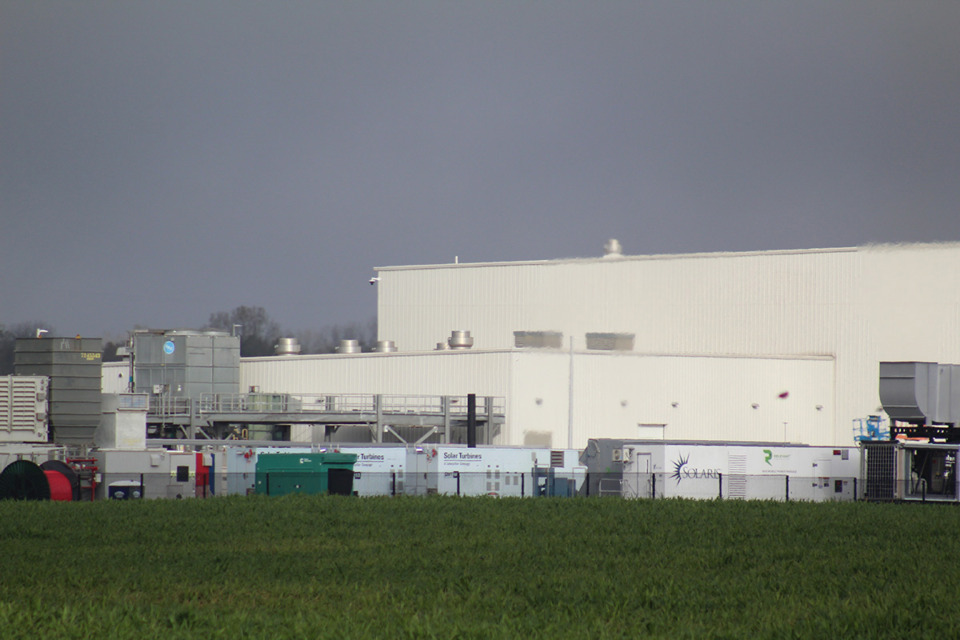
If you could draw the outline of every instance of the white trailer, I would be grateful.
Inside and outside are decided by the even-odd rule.
[[[396,495],[406,493],[407,462],[412,448],[405,446],[338,446],[337,450],[342,453],[358,455],[354,466],[354,493],[359,496]]]
[[[468,496],[488,495],[493,497],[576,496],[586,477],[586,469],[578,464],[579,451],[550,449],[484,446],[473,448],[450,445],[431,447],[428,455],[431,473],[427,474],[437,483],[431,490],[442,494]]]
[[[95,497],[99,499],[163,498],[190,498],[206,495],[205,488],[197,486],[197,453],[155,449],[138,450],[96,449],[92,455],[96,462],[98,479]]]
[[[855,447],[828,447],[778,443],[679,442],[660,441],[620,441],[607,448],[613,465],[608,465],[608,486],[619,484],[619,494],[628,498],[648,498],[675,497],[701,499],[717,498],[826,501],[855,499],[860,468],[860,451]],[[592,441],[584,456],[604,450]],[[592,465],[594,469],[603,474],[602,465]],[[602,481],[591,486],[602,486]]]

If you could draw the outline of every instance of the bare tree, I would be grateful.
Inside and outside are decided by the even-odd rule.
[[[208,322],[208,327],[232,332],[236,328],[241,340],[241,356],[246,357],[272,355],[274,351],[274,346],[281,335],[279,325],[270,319],[264,307],[257,307],[239,306],[229,312],[217,312],[210,315]]]
[[[301,346],[301,352],[307,354],[313,354],[334,353],[341,340],[357,339],[363,351],[370,351],[376,346],[377,338],[377,319],[373,318],[363,323],[359,322],[329,325],[319,330],[304,330],[294,334]]]

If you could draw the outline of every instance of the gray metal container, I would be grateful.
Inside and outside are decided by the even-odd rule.
[[[223,332],[169,331],[150,331],[134,333],[134,364],[135,392],[140,393],[156,394],[163,393],[172,397],[198,399],[201,394],[216,393],[239,393],[240,338]]]
[[[49,378],[49,413],[50,441],[62,444],[92,444],[94,434],[101,421],[101,383],[102,340],[98,338],[79,338],[26,338],[16,340],[14,366],[16,375],[45,376]]]

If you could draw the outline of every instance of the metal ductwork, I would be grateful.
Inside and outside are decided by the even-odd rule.
[[[891,419],[918,425],[960,425],[960,366],[927,362],[880,362],[879,394],[883,408]]]

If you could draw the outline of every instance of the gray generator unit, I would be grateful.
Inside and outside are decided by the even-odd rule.
[[[862,497],[870,501],[899,501],[960,502],[960,478],[957,473],[958,451],[960,447],[957,443],[942,443],[911,441],[890,441],[886,442],[861,442],[862,455],[861,459]]]
[[[49,380],[48,415],[50,435],[50,441],[62,444],[83,445],[93,444],[93,437],[101,418],[101,383],[102,340],[98,338],[43,338],[16,339],[14,367],[16,375],[33,376],[46,376]]]
[[[206,495],[197,484],[197,454],[193,452],[183,452],[158,449],[149,449],[141,451],[97,449],[93,453],[100,476],[96,489],[96,499],[126,500],[144,498],[190,498]]]
[[[587,480],[585,487],[584,494],[590,496],[621,496],[623,474],[622,449],[625,441],[621,439],[598,438],[589,440],[588,444],[580,456],[579,463],[587,468]]]

